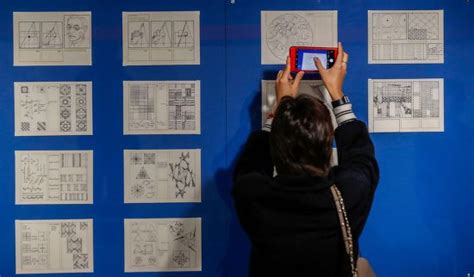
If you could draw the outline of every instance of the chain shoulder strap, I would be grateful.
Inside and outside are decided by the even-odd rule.
[[[358,277],[357,266],[354,259],[353,243],[352,234],[344,203],[342,196],[336,185],[332,185],[330,188],[334,199],[337,210],[343,238],[345,246],[346,252],[349,256],[351,265],[352,277]]]

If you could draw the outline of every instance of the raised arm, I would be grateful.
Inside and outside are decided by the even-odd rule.
[[[345,53],[341,43],[338,44],[338,56],[333,67],[329,69],[325,69],[318,58],[314,60],[319,71],[324,84],[333,100],[332,104],[337,123],[338,125],[336,129],[335,136],[338,153],[338,160],[339,166],[335,168],[333,176],[335,183],[341,187],[341,191],[345,194],[346,205],[354,205],[363,197],[371,197],[379,180],[379,171],[377,162],[375,158],[374,147],[364,123],[356,119],[355,115],[352,111],[352,105],[349,101],[348,97],[343,94],[343,84],[347,71],[347,66],[349,55]]]
[[[237,162],[234,174],[234,181],[236,181],[238,177],[251,173],[257,173],[273,177],[273,164],[270,152],[269,136],[272,120],[270,116],[265,124],[263,131],[258,131],[251,134]],[[304,73],[300,71],[294,79],[291,75],[290,60],[288,56],[285,69],[278,72],[275,91],[276,91],[276,107],[284,96],[294,97],[298,91],[300,82],[303,77]]]

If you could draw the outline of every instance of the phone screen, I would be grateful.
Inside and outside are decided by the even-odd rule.
[[[309,49],[298,49],[297,52],[297,66],[296,66],[298,70],[309,71],[316,71],[317,69],[315,65],[314,58],[318,57],[320,60],[324,68],[327,68],[329,64],[331,66],[334,62],[334,51],[323,50]]]

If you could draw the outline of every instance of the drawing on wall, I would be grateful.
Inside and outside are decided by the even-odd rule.
[[[175,218],[173,219],[124,219],[125,231],[125,272],[151,272],[174,271],[202,271],[201,258],[201,218]]]
[[[201,158],[199,149],[185,149],[181,150],[124,150],[125,171],[124,174],[125,203],[149,203],[172,202],[200,202],[201,198]]]
[[[124,134],[200,134],[200,81],[124,81]]]
[[[93,223],[92,219],[83,219],[77,220],[15,220],[16,236],[16,274],[53,273],[90,273],[94,271],[93,254]]]
[[[90,35],[89,31],[90,25],[90,18],[86,16],[65,16],[66,26],[66,48],[89,48],[91,43],[90,42]]]
[[[193,12],[123,12],[123,65],[168,65],[191,64],[200,64],[200,12],[197,11]]]
[[[337,46],[337,11],[261,11],[261,50],[262,64],[284,64],[289,53],[290,46],[320,46],[333,47]]]
[[[369,80],[369,131],[374,132],[444,132],[444,79],[383,79],[381,80]]]
[[[15,182],[16,200],[16,204],[93,204],[93,151],[15,151],[15,166],[16,178]]]
[[[338,126],[332,109],[331,101],[332,102],[331,98],[329,94],[323,85],[322,80],[302,80],[300,84],[299,93],[314,96],[319,99],[323,100],[331,114],[332,121],[334,128]],[[262,85],[262,106],[261,110],[262,122],[262,128],[267,118],[267,114],[273,111],[276,104],[275,84],[275,80],[262,80],[261,87]]]
[[[418,10],[412,11],[368,11],[369,33],[369,63],[393,64],[402,63],[444,63],[444,27],[443,10],[426,11]]]
[[[129,35],[130,35],[128,44],[130,48],[149,48],[149,37],[148,39],[149,31],[149,26],[148,22],[142,21],[139,21],[135,22],[129,22],[128,27]]]
[[[63,82],[59,83],[51,82],[38,82],[36,83],[14,83],[15,95],[15,136],[54,136],[77,135],[92,135],[92,82]]]
[[[91,65],[91,12],[74,12],[70,13],[60,12],[14,12],[14,65],[19,66],[42,65]]]

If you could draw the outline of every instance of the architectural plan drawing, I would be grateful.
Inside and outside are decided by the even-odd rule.
[[[152,272],[175,271],[202,271],[201,242],[201,218],[177,218],[155,219],[124,219],[125,239],[125,272]]]
[[[444,132],[444,79],[375,79],[369,81],[369,132]]]
[[[444,27],[443,10],[414,10],[410,11],[402,10],[392,10],[388,11],[368,11],[368,55],[370,64],[407,64],[430,63],[444,63]]]
[[[41,66],[66,65],[92,65],[91,48],[92,35],[91,12],[14,12],[14,66],[30,66],[34,65]]]
[[[15,136],[55,136],[78,135],[92,135],[93,130],[92,121],[92,82],[39,82],[35,83],[14,83],[15,105]]]
[[[316,97],[324,101],[329,109],[334,127],[337,127],[337,124],[335,116],[332,110],[331,101],[332,101],[330,95],[324,87],[321,80],[302,80],[300,83],[299,93],[311,95]],[[264,124],[267,117],[267,114],[273,110],[276,103],[275,86],[275,80],[262,80],[262,111],[262,128]]]
[[[306,46],[337,47],[338,38],[337,15],[337,11],[261,11],[261,64],[284,64],[289,53],[290,46]]]
[[[16,178],[15,182],[16,200],[16,204],[93,204],[93,151],[15,151],[15,166]]]
[[[150,203],[173,202],[200,202],[201,198],[201,164],[200,149],[184,149],[180,150],[124,150],[124,177],[125,203]]]
[[[200,134],[200,81],[126,81],[123,83],[124,91],[124,134]]]
[[[200,64],[200,11],[193,11],[191,12],[123,12],[123,65],[175,65]]]
[[[63,220],[15,220],[16,248],[16,274],[53,273],[91,273],[94,271],[93,254],[93,223],[92,219],[67,219]]]

